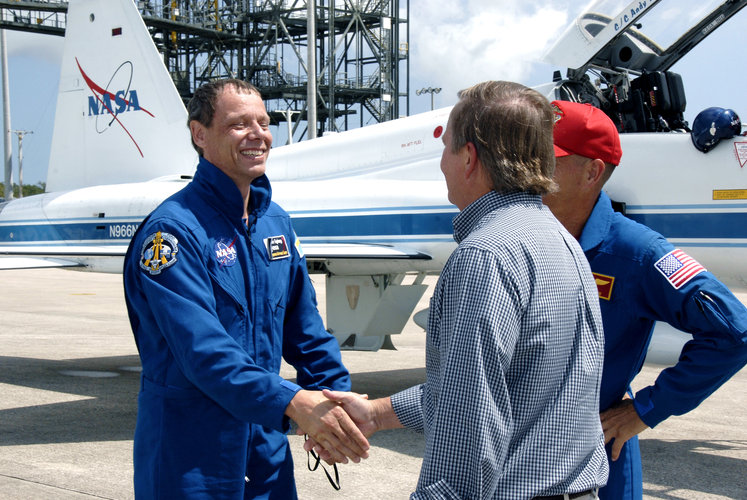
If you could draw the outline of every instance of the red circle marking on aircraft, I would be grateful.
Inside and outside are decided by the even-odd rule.
[[[443,127],[441,126],[437,126],[439,127],[436,127],[433,133],[434,138],[438,139],[442,134],[443,132]]]

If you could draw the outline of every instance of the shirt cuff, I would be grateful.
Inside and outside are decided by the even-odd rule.
[[[647,387],[637,392],[633,401],[633,405],[639,417],[649,428],[653,428],[671,415],[667,412],[664,413],[656,408],[652,399],[652,387]]]
[[[403,426],[423,433],[423,421],[422,402],[423,384],[410,388],[395,394],[390,397],[393,409],[400,422]]]
[[[435,483],[424,487],[418,486],[418,489],[410,495],[410,500],[431,500],[435,499],[444,500],[459,500],[462,498],[444,478]]]
[[[285,410],[292,399],[302,388],[295,383],[282,379],[279,384],[281,388],[277,398],[284,402],[282,403],[283,413],[281,419],[281,431],[286,434],[291,430],[290,422],[290,418],[285,414]]]

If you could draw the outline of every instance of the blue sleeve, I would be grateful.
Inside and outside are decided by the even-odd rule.
[[[174,263],[154,275],[139,267],[141,248],[131,247],[125,261],[124,278],[128,309],[146,374],[156,377],[156,382],[170,387],[194,386],[238,419],[283,431],[289,430],[289,419],[284,415],[287,405],[300,388],[257,365],[249,354],[225,328],[219,317],[228,314],[241,315],[239,306],[217,302],[212,280],[203,260],[203,249],[190,231],[174,222],[151,221],[147,228],[143,227],[139,234],[146,237],[157,230],[172,235],[179,241]],[[142,246],[142,236],[138,244]]]
[[[664,275],[653,268],[655,262],[673,249],[663,238],[654,246],[641,295],[652,318],[658,321],[663,321],[694,336],[684,347],[677,364],[662,371],[653,386],[646,387],[637,392],[634,403],[639,416],[649,427],[653,427],[670,416],[683,414],[695,408],[747,363],[747,308],[719,281],[710,272],[702,271],[677,290]]]
[[[292,258],[289,296],[286,311],[283,339],[283,358],[297,370],[297,383],[305,389],[319,390],[326,388],[348,392],[351,388],[349,373],[342,363],[339,345],[335,337],[326,330],[317,307],[316,295],[306,268],[306,263],[297,237],[291,228],[292,240]]]

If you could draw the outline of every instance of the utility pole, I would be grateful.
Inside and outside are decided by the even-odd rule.
[[[7,52],[5,30],[0,30],[0,66],[2,66],[2,98],[4,123],[3,128],[5,159],[4,164],[5,168],[4,187],[4,196],[6,201],[13,199],[12,170],[12,156],[11,135],[9,89],[9,82],[7,60]]]
[[[315,22],[316,10],[316,0],[307,0],[307,35],[308,39],[307,56],[307,139],[315,139],[317,136],[317,93],[316,66],[316,26]]]
[[[23,171],[22,167],[23,159],[23,152],[22,143],[24,135],[29,134],[33,134],[33,131],[17,130],[11,131],[17,135],[18,143],[19,172],[19,198],[23,198],[23,177],[22,173]]]
[[[288,136],[287,140],[286,145],[293,143],[293,115],[302,113],[300,111],[292,110],[289,108],[284,111],[286,118],[288,132]]]

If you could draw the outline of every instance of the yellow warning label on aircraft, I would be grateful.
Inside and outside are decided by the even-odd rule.
[[[731,189],[727,190],[713,190],[713,200],[726,200],[747,199],[747,189]]]

